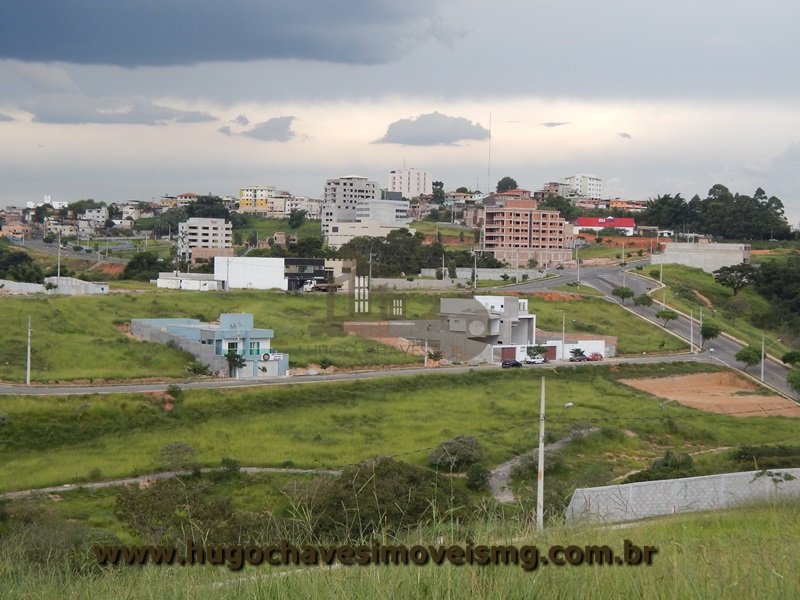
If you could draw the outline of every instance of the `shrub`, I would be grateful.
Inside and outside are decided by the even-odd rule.
[[[432,451],[429,456],[429,462],[434,466],[451,470],[461,470],[479,461],[483,455],[483,451],[481,445],[474,437],[468,436],[459,436],[451,440],[443,442]]]
[[[181,441],[175,441],[167,444],[160,449],[158,454],[159,464],[169,470],[174,470],[191,468],[195,468],[194,460],[196,452],[191,446]]]
[[[240,472],[241,468],[241,463],[237,460],[232,458],[226,457],[221,458],[221,466],[223,470],[229,473],[236,473]]]
[[[184,392],[180,386],[174,384],[170,384],[166,389],[166,393],[176,402],[182,400]]]
[[[469,466],[466,473],[467,477],[467,487],[474,491],[482,491],[487,489],[489,485],[490,471],[480,463],[474,463]]]

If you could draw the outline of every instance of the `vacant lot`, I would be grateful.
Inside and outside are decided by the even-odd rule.
[[[800,417],[800,405],[776,395],[765,395],[763,389],[759,390],[754,383],[732,372],[721,372],[705,374],[695,374],[654,379],[621,380],[622,383],[666,399],[675,401],[683,405],[709,412],[745,417],[778,415],[793,417]]]

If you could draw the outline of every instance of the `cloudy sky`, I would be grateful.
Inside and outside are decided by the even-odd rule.
[[[759,186],[783,199],[793,226],[800,221],[800,86],[798,76],[800,4],[793,0],[581,0],[227,0],[4,0],[0,10],[0,205],[39,200],[46,194],[64,202],[89,197],[110,202],[189,192],[235,195],[245,185],[273,185],[300,195],[320,196],[326,178],[358,173],[386,185],[388,170],[405,166],[426,169],[448,189],[465,186],[484,190],[508,174],[529,190],[580,171],[603,177],[606,195],[645,199],[662,193],[705,194],[715,182],[749,195]]]

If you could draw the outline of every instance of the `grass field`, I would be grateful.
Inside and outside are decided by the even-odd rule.
[[[318,220],[310,220],[306,219],[298,229],[290,229],[288,219],[278,219],[249,215],[247,225],[236,230],[242,233],[242,240],[246,241],[252,233],[258,233],[258,240],[266,240],[274,235],[275,232],[281,231],[289,235],[296,235],[300,238],[311,237],[321,237],[321,222]]]
[[[472,247],[471,243],[474,239],[474,230],[468,227],[455,224],[446,224],[436,223],[429,221],[414,221],[408,227],[418,232],[427,235],[434,235],[437,231],[444,236],[458,236],[464,232],[465,241],[470,248]]]
[[[665,298],[667,304],[680,310],[687,314],[693,313],[698,320],[702,308],[704,322],[710,322],[720,327],[722,331],[759,348],[763,334],[767,353],[780,357],[789,350],[791,341],[789,332],[775,332],[765,331],[752,325],[747,319],[747,315],[770,310],[770,304],[751,287],[747,287],[739,291],[736,297],[744,312],[734,319],[727,311],[733,297],[732,290],[716,283],[712,275],[699,269],[675,265],[663,265],[663,280],[667,287],[666,295],[663,291],[657,291],[652,294],[653,298],[660,303]],[[646,267],[642,272],[658,279],[660,270],[658,266]]]
[[[650,565],[543,565],[528,571],[519,564],[497,565],[352,566],[339,569],[258,566],[234,572],[223,566],[166,567],[158,566],[87,569],[87,574],[76,574],[65,567],[37,568],[26,554],[30,541],[17,536],[5,540],[0,549],[0,583],[8,597],[43,598],[259,598],[354,598],[358,599],[429,598],[502,598],[512,600],[534,598],[635,598],[652,599],[701,598],[705,600],[793,598],[800,596],[797,572],[800,567],[800,506],[795,501],[710,513],[688,514],[639,523],[624,529],[560,525],[538,532],[528,520],[489,515],[471,525],[428,524],[398,538],[383,540],[386,544],[466,546],[469,540],[476,545],[509,544],[535,546],[541,556],[554,546],[608,546],[616,556],[624,555],[626,539],[640,548],[646,545],[656,549]],[[265,545],[279,542],[269,538],[259,542]]]
[[[247,466],[339,467],[379,455],[403,455],[403,460],[424,465],[429,449],[457,435],[478,436],[486,451],[485,464],[497,464],[534,447],[540,376],[547,375],[550,433],[554,440],[575,428],[608,427],[616,434],[591,440],[593,457],[609,452],[607,465],[597,470],[593,482],[607,481],[663,453],[664,446],[686,451],[726,445],[790,442],[800,433],[800,421],[782,417],[748,418],[746,427],[735,417],[705,413],[675,405],[665,412],[654,397],[618,383],[617,378],[716,370],[708,365],[688,363],[650,366],[609,366],[574,368],[529,368],[508,372],[497,369],[477,370],[464,375],[436,375],[331,384],[310,384],[247,390],[194,390],[171,412],[146,395],[105,395],[69,397],[4,397],[0,406],[5,424],[2,428],[0,490],[25,489],[98,478],[114,478],[159,470],[158,451],[167,444],[179,440],[193,447],[202,466],[218,466],[222,457],[233,457]],[[628,459],[613,452],[623,428],[638,435],[625,446]],[[575,404],[567,414],[557,411],[567,400]]]
[[[273,329],[275,334],[272,345],[276,351],[290,353],[291,366],[302,367],[327,359],[336,367],[418,364],[421,358],[366,339],[344,334],[341,323],[348,320],[378,320],[392,318],[390,311],[394,299],[403,299],[406,319],[438,317],[439,295],[419,293],[374,294],[370,315],[351,315],[349,296],[316,294],[295,295],[278,292],[246,291],[215,293],[156,290],[95,297],[47,297],[3,298],[0,310],[4,325],[0,332],[0,380],[23,381],[25,376],[25,341],[27,317],[32,318],[32,381],[117,380],[148,378],[186,378],[186,366],[193,360],[188,354],[165,346],[132,340],[115,326],[135,318],[158,317],[189,317],[213,322],[222,312],[246,312],[254,314],[256,326]],[[586,298],[578,302],[548,302],[532,296],[529,311],[536,313],[539,327],[553,331],[561,331],[562,310],[566,312],[566,330],[619,336],[618,354],[679,350],[686,347],[684,343],[647,322],[634,318],[619,307],[595,298]],[[465,292],[449,292],[447,296],[469,295]]]

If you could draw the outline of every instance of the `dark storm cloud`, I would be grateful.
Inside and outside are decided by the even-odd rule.
[[[95,123],[108,124],[132,124],[157,125],[171,122],[194,123],[207,122],[216,120],[212,115],[197,111],[185,111],[158,105],[146,99],[91,98],[75,95],[47,95],[23,105],[23,109],[33,114],[33,121],[44,123],[73,124]]]
[[[267,121],[256,124],[250,129],[237,132],[227,125],[219,128],[219,132],[228,136],[242,136],[263,141],[269,141],[286,142],[297,136],[291,129],[292,124],[295,119],[295,116],[282,116],[272,118]],[[249,124],[249,120],[242,116],[233,121],[244,125]]]
[[[186,0],[46,0],[28,1],[10,0],[0,4],[0,57],[27,61],[117,65],[129,67],[148,65],[176,65],[215,61],[233,61],[267,59],[300,59],[361,64],[379,64],[399,58],[423,41],[444,34],[436,3],[414,0],[399,3],[394,0],[279,0],[262,1],[240,0],[201,2]]]
[[[285,142],[296,136],[291,129],[292,123],[296,117],[290,116],[282,116],[270,119],[267,121],[259,123],[249,130],[242,132],[241,135],[263,141],[274,141]]]
[[[620,138],[625,139],[632,139],[632,137],[629,133],[623,132],[618,132],[617,134]]]
[[[239,115],[234,119],[230,122],[237,124],[241,126],[247,126],[250,122],[250,120],[244,115]]]
[[[474,123],[465,118],[448,116],[437,112],[433,112],[409,119],[401,119],[390,124],[384,137],[375,143],[389,143],[422,146],[447,145],[456,145],[459,141],[474,140],[484,140],[489,138],[490,132],[478,123]]]
[[[541,123],[542,126],[548,128],[554,128],[562,126],[568,125],[571,123],[569,122],[554,122],[550,121],[552,122],[547,122]]]

